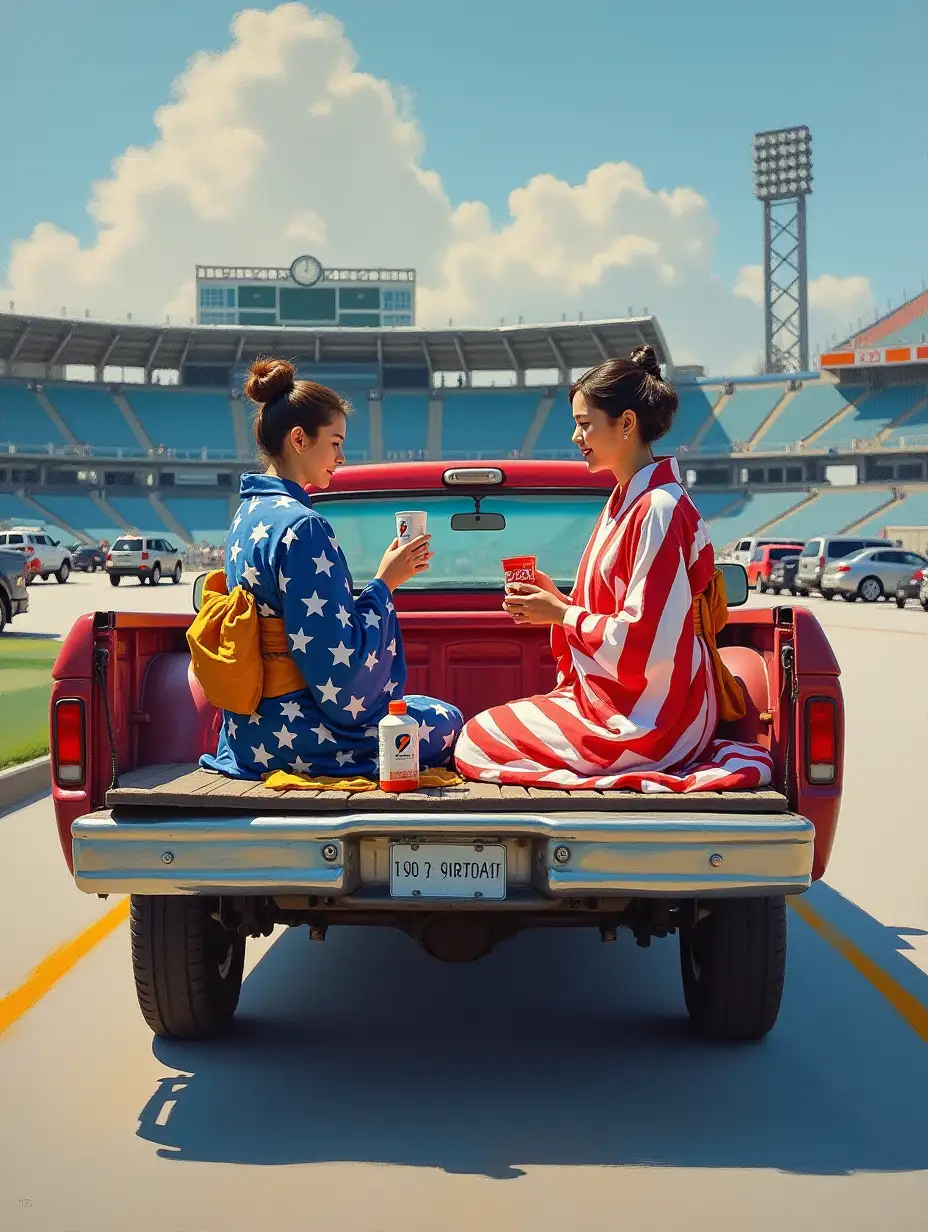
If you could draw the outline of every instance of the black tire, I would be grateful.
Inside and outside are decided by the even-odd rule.
[[[0,592],[0,634],[2,634],[6,625],[11,620],[9,605],[5,595]]]
[[[842,592],[842,598],[847,602],[851,603],[856,602],[858,596],[856,592],[848,592],[844,591],[846,592]]]
[[[242,982],[246,938],[223,928],[210,914],[216,901],[193,896],[131,896],[130,909],[131,954],[139,1007],[148,1026],[158,1036],[182,1038],[208,1038],[228,1030],[238,1004]]]
[[[149,582],[151,586],[155,586],[159,585],[161,578],[161,569],[160,564],[156,562],[151,571],[149,578]]]
[[[777,596],[781,593],[781,588],[779,587],[772,587],[772,593]]]
[[[905,608],[906,602],[905,598],[897,595],[895,598],[896,605],[900,610]]]
[[[807,592],[802,591],[794,587],[790,588],[790,592],[794,597],[798,597],[807,595]]]
[[[924,600],[920,600],[921,605],[924,611],[928,612],[928,599]]]
[[[89,571],[93,574],[97,571],[97,566],[96,562],[92,562],[89,567]]]
[[[782,896],[715,900],[711,914],[693,928],[680,930],[681,969],[686,1007],[694,1027],[706,1038],[727,1041],[758,1041],[774,1027],[780,1009],[786,969],[787,927],[785,900]]]
[[[809,592],[808,588],[802,587],[796,587],[793,592],[796,596],[805,598],[809,597]]]
[[[55,575],[57,583],[63,584],[67,583],[71,572],[71,567],[68,561],[64,560]]]
[[[858,588],[858,595],[865,602],[870,603],[875,602],[884,594],[882,584],[878,578],[874,576],[868,576],[861,581]]]
[[[172,582],[176,585],[180,583],[182,578],[182,566],[180,562],[177,562],[172,573]]]
[[[121,577],[117,575],[110,574],[109,576],[110,584],[115,587],[120,585]]]
[[[765,582],[761,575],[758,575],[755,582],[755,589],[758,594],[765,594],[767,589],[766,583]]]
[[[822,590],[821,592],[822,596],[826,601],[830,601],[834,599],[836,592],[829,590]]]

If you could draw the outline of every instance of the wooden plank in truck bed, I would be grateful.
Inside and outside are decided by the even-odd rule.
[[[189,765],[146,766],[121,777],[119,787],[111,789],[106,796],[107,807],[159,807],[218,810],[241,809],[271,812],[422,812],[424,807],[435,812],[600,812],[605,811],[778,813],[788,810],[787,798],[775,790],[648,794],[629,791],[588,791],[503,787],[482,783],[467,783],[460,787],[428,789],[395,795],[376,790],[352,793],[348,792],[291,790],[284,792],[273,791],[252,780],[233,779]]]

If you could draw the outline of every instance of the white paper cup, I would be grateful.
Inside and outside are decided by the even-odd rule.
[[[426,533],[427,515],[425,511],[398,511],[396,515],[396,534],[400,545],[407,544],[412,540]]]

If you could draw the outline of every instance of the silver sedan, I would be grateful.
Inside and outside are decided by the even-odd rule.
[[[838,594],[851,603],[859,597],[866,602],[874,602],[884,595],[894,595],[898,583],[909,578],[914,570],[928,565],[926,558],[917,553],[898,548],[869,548],[847,557],[829,563],[822,576],[820,589],[824,598],[831,599]]]

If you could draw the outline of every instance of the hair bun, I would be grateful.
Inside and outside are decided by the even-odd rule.
[[[643,345],[635,349],[629,357],[631,362],[648,374],[660,380],[662,376],[660,367],[655,350],[649,345]]]
[[[249,376],[244,387],[245,395],[255,402],[264,405],[271,403],[284,394],[288,394],[294,389],[296,372],[294,366],[287,361],[272,359],[259,359],[251,367]]]

